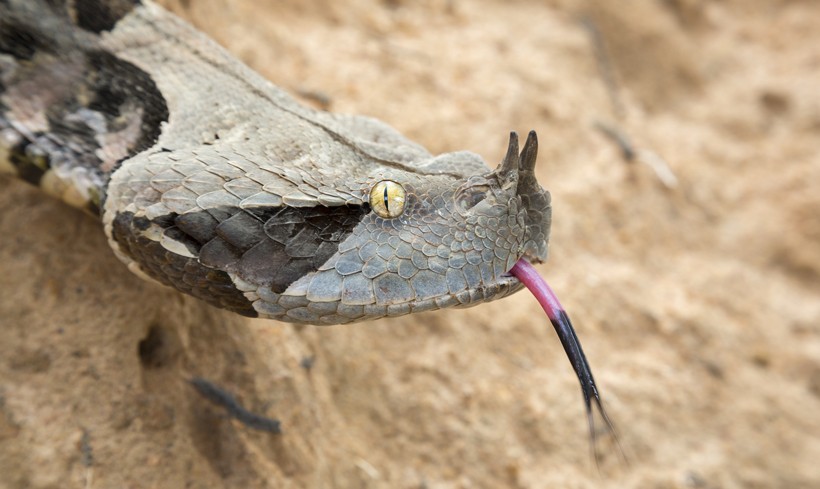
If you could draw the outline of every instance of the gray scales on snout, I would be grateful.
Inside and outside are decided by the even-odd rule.
[[[532,131],[519,154],[516,133],[511,134],[507,154],[494,171],[478,155],[465,151],[435,155],[374,118],[326,113],[303,106],[188,24],[148,0],[66,2],[39,0],[6,0],[0,3],[0,172],[14,174],[73,205],[99,215],[113,252],[136,274],[242,315],[299,323],[339,324],[451,307],[465,307],[511,295],[526,285],[510,270],[546,259],[551,219],[550,195],[535,180],[537,138]],[[600,406],[597,389],[568,318],[556,301],[548,313],[581,381],[589,413],[591,398]]]

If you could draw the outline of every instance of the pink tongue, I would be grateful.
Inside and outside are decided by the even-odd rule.
[[[558,321],[564,310],[555,294],[546,282],[529,262],[521,258],[513,267],[510,272],[524,284],[534,295],[552,322]]]
[[[510,273],[520,280],[533,294],[546,313],[556,332],[580,382],[584,399],[591,436],[594,444],[596,437],[593,412],[593,406],[597,408],[608,432],[614,435],[614,429],[604,409],[588,362],[584,354],[573,327],[567,314],[554,293],[546,282],[528,261],[521,259],[511,268]]]

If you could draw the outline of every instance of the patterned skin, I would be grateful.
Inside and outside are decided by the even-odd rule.
[[[494,172],[474,153],[458,152],[434,156],[387,125],[371,118],[325,113],[304,106],[245,66],[198,31],[149,1],[96,1],[97,9],[70,11],[72,4],[39,0],[10,0],[0,5],[0,170],[14,173],[75,205],[99,212],[114,252],[136,273],[240,314],[302,323],[337,324],[457,306],[469,306],[510,295],[523,287],[508,271],[523,257],[536,262],[546,259],[551,215],[549,194],[534,179],[537,139],[531,132],[520,154],[516,135],[512,133],[505,159]],[[404,207],[396,217],[383,217],[374,207],[370,192],[383,181],[395,182],[405,191]]]

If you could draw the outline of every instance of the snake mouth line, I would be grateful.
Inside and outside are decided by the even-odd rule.
[[[476,296],[484,298],[479,300],[486,300],[491,297],[491,300],[500,299],[520,290],[522,287],[526,287],[526,283],[521,280],[513,273],[514,265],[510,270],[496,277],[494,281],[485,283],[473,288],[467,289],[466,292],[469,296],[475,297]],[[516,262],[516,266],[519,262],[524,262],[530,266],[534,263],[538,263],[542,261],[535,257],[526,251]],[[474,298],[470,303],[480,299]]]
[[[494,281],[489,283],[485,283],[470,289],[466,289],[466,293],[471,299],[468,304],[462,305],[471,305],[477,301],[492,300],[503,298],[519,290],[525,285],[516,277],[509,272],[500,276]]]
[[[531,266],[543,262],[529,252],[525,252],[508,271],[501,275],[499,279],[511,279],[515,282],[521,282],[516,276],[513,271],[518,262],[524,261]]]

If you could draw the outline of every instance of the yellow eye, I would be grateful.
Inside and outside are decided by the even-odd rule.
[[[377,215],[385,219],[398,217],[403,213],[405,206],[405,200],[406,194],[404,188],[398,183],[388,180],[383,180],[374,185],[370,193],[370,205]]]

